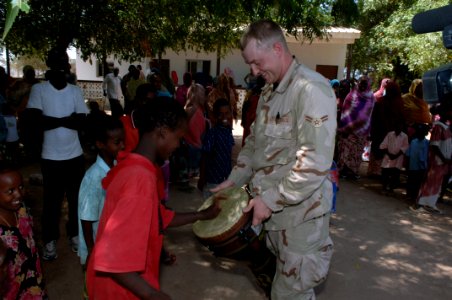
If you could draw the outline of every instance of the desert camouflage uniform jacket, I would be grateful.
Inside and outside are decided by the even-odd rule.
[[[330,211],[332,203],[332,183],[329,177],[329,172],[332,162],[336,129],[336,98],[328,81],[319,74],[297,63],[295,59],[274,92],[271,85],[264,87],[257,109],[256,119],[251,128],[251,133],[240,153],[235,167],[228,178],[240,186],[249,183],[253,196],[260,195],[265,203],[274,212],[265,225],[266,230],[278,230],[298,225],[313,218],[321,216]]]

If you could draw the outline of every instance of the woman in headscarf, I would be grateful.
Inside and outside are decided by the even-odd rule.
[[[213,105],[217,99],[223,98],[227,99],[231,106],[232,113],[235,119],[237,115],[237,100],[234,88],[230,86],[229,79],[225,74],[221,74],[218,78],[216,86],[212,90],[208,95],[207,103],[208,113],[209,118],[214,122],[213,111]]]
[[[179,86],[178,87],[176,91],[176,98],[177,102],[181,104],[184,108],[187,102],[187,94],[189,89],[192,84],[192,77],[191,73],[186,72],[183,76],[183,84]]]
[[[414,128],[413,130],[415,124],[432,124],[432,117],[430,113],[428,104],[423,100],[423,84],[421,79],[414,79],[412,82],[408,93],[402,96],[403,104],[403,114],[405,121],[408,136],[411,138],[414,133]]]
[[[337,109],[338,113],[337,118],[338,123],[339,123],[342,111],[342,107],[345,99],[346,97],[350,92],[352,88],[352,83],[349,79],[344,79],[339,82],[339,86],[337,90]]]
[[[381,164],[384,154],[384,152],[380,149],[380,145],[387,133],[396,129],[397,125],[400,121],[404,124],[402,112],[403,106],[400,88],[396,82],[389,80],[386,85],[384,95],[381,100],[376,102],[371,118],[371,123],[370,136],[371,146],[367,176],[381,176]]]
[[[439,197],[441,193],[444,178],[448,175],[452,156],[452,134],[449,125],[452,118],[452,99],[447,99],[447,101],[443,101],[439,106],[432,108],[440,117],[441,118],[433,123],[429,145],[427,174],[424,178],[424,181],[421,186],[415,208],[438,214],[442,213],[436,206]]]
[[[374,97],[370,87],[370,79],[366,76],[361,76],[356,87],[348,94],[344,101],[340,120],[338,126],[338,144],[339,152],[338,167],[340,175],[347,178],[355,179],[359,179],[359,168],[361,163],[363,150],[370,130],[370,118],[374,104]]]

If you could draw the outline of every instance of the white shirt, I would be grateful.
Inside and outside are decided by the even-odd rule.
[[[60,118],[69,116],[73,113],[81,114],[88,114],[88,109],[85,103],[82,91],[79,87],[71,84],[60,90],[55,89],[49,82],[43,82],[32,86],[29,101],[26,108],[33,108],[41,110],[44,116]],[[44,131],[44,137],[42,151],[41,155],[43,159],[56,160],[56,161],[67,160],[80,156],[83,152],[79,139],[77,130],[61,127]]]
[[[114,73],[110,73],[105,76],[103,83],[103,90],[107,90],[107,97],[110,99],[119,99],[123,97],[122,92],[120,82],[121,84],[121,77],[117,76],[114,76]]]

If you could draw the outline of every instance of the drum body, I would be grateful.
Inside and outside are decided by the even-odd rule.
[[[265,235],[263,230],[252,227],[251,213],[243,213],[243,209],[248,205],[249,199],[248,195],[244,189],[234,187],[223,190],[207,199],[199,209],[200,210],[204,209],[210,206],[216,197],[220,199],[221,213],[214,219],[210,220],[198,221],[193,224],[193,231],[199,241],[209,249],[216,256],[248,261],[248,265],[256,278],[258,283],[269,297],[276,266],[276,258],[268,249],[265,244]]]
[[[243,189],[234,187],[223,190],[207,199],[199,209],[200,210],[204,209],[210,206],[217,197],[221,208],[221,212],[215,219],[209,220],[198,221],[193,224],[193,231],[200,242],[211,250],[216,256],[229,257],[239,259],[246,259],[246,248],[250,246],[258,237],[251,225],[251,215],[242,211],[247,205],[249,200],[248,194]]]

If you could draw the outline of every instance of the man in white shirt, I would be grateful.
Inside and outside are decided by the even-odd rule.
[[[85,171],[83,152],[78,136],[78,132],[83,126],[88,109],[85,103],[82,90],[77,86],[68,83],[67,77],[70,73],[69,59],[65,48],[53,48],[49,52],[46,64],[50,69],[46,74],[47,81],[33,85],[27,106],[30,116],[34,118],[33,126],[42,127],[43,133],[43,140],[41,158],[41,167],[43,179],[43,204],[42,227],[42,238],[44,245],[42,258],[46,260],[57,259],[56,244],[60,236],[59,225],[62,203],[65,197],[68,203],[68,220],[66,226],[67,235],[70,240],[73,252],[77,252],[78,238],[78,194],[81,181]]]
[[[104,96],[107,96],[109,100],[111,111],[113,117],[118,118],[123,115],[124,112],[119,100],[122,96],[121,85],[121,79],[118,75],[120,70],[116,67],[113,72],[106,75],[103,84]]]

